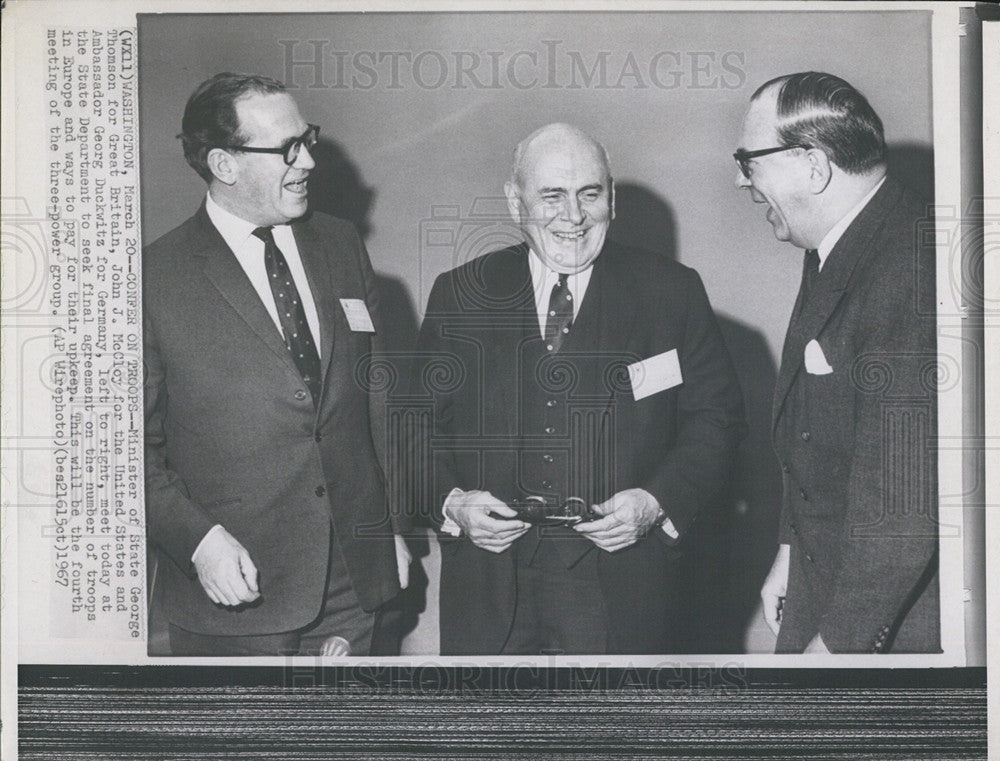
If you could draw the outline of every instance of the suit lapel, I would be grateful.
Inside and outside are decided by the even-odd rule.
[[[606,349],[613,347],[625,348],[633,335],[633,328],[637,313],[636,296],[638,292],[633,274],[621,257],[607,243],[605,249],[595,262],[592,277],[580,308],[578,324],[571,329],[570,338],[574,339],[574,332],[583,347],[599,347]],[[595,332],[599,338],[593,340]]]
[[[192,249],[192,257],[201,264],[202,271],[224,299],[241,317],[270,351],[277,355],[294,373],[299,374],[281,335],[239,262],[209,218],[203,203],[197,214],[199,244]]]
[[[499,388],[503,406],[500,408],[509,412],[502,416],[508,437],[518,435],[519,418],[515,411],[519,410],[520,376],[525,339],[538,335],[538,321],[528,260],[529,253],[526,245],[522,244],[514,249],[509,256],[498,257],[495,263],[489,262],[483,274],[484,293],[492,303],[507,305],[503,312],[496,313],[496,319],[502,325],[501,340],[488,341],[485,371],[488,388]]]
[[[885,183],[853,221],[835,245],[815,280],[805,303],[797,303],[786,335],[775,393],[772,418],[772,433],[776,426],[790,389],[804,362],[804,350],[809,341],[817,338],[852,284],[852,277],[859,264],[868,256],[876,234],[882,224],[886,211],[898,198],[900,189],[890,178]]]

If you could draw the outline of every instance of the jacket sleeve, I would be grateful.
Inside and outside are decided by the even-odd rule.
[[[160,355],[154,323],[146,313],[144,317],[144,355],[145,473],[147,534],[183,571],[193,578],[197,575],[190,559],[201,540],[214,524],[212,518],[197,504],[191,500],[182,479],[170,469],[167,461],[164,421],[169,396],[165,370]]]
[[[662,462],[644,488],[655,497],[682,538],[701,509],[717,503],[730,476],[737,448],[746,431],[741,390],[719,327],[700,278],[693,270],[688,270],[687,305],[683,344],[679,357],[683,378],[677,402],[678,433],[674,445],[664,454]],[[670,538],[661,530],[662,538],[670,544]]]

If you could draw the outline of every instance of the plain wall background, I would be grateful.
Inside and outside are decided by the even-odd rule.
[[[307,121],[322,125],[317,169],[309,183],[312,207],[353,219],[364,235],[386,301],[390,347],[403,352],[411,342],[435,275],[461,262],[511,241],[500,202],[515,143],[538,126],[554,121],[572,122],[600,139],[609,151],[618,194],[612,237],[671,256],[700,271],[743,382],[750,432],[743,445],[726,514],[702,529],[705,563],[689,567],[693,611],[700,622],[692,649],[704,651],[768,651],[773,641],[756,614],[757,591],[775,550],[780,480],[769,443],[770,405],[782,340],[801,274],[801,252],[775,240],[763,211],[734,187],[736,168],[732,159],[746,102],[757,86],[776,75],[810,69],[841,75],[865,94],[885,124],[892,169],[921,194],[932,196],[930,13],[898,12],[428,13],[424,14],[144,15],[139,18],[140,109],[143,233],[147,245],[191,215],[205,194],[205,183],[184,163],[177,135],[186,98],[203,79],[223,70],[259,72],[287,82]],[[437,652],[436,587],[438,557],[433,539],[420,550],[425,553],[410,601],[414,607],[406,652]],[[311,66],[286,67],[288,51],[299,61],[313,59],[317,48],[308,41],[322,41],[323,86],[317,87]],[[604,59],[607,74],[587,81],[587,71]],[[656,87],[648,70],[657,59],[659,79],[671,88]],[[458,71],[476,59],[472,77]]]

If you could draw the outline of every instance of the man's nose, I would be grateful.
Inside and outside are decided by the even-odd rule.
[[[742,189],[749,188],[751,185],[749,178],[745,176],[742,170],[738,166],[736,173],[735,181],[735,185],[737,189]]]
[[[315,166],[315,162],[308,147],[303,144],[300,148],[293,166],[299,169],[312,170]]]
[[[583,223],[585,217],[585,213],[579,201],[575,196],[568,196],[563,208],[564,218],[576,226]]]

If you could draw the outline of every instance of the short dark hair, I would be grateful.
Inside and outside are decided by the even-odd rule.
[[[222,72],[201,83],[188,99],[183,116],[181,138],[186,162],[207,182],[211,182],[213,175],[207,163],[207,156],[210,150],[217,147],[243,145],[247,138],[241,132],[235,105],[238,100],[253,94],[268,94],[285,92],[286,88],[281,82],[262,75]]]
[[[886,162],[883,123],[863,95],[842,78],[826,73],[809,71],[777,77],[761,85],[753,95],[754,100],[771,87],[777,86],[777,132],[784,145],[805,144],[822,150],[832,162],[845,172],[852,174],[862,174]]]

